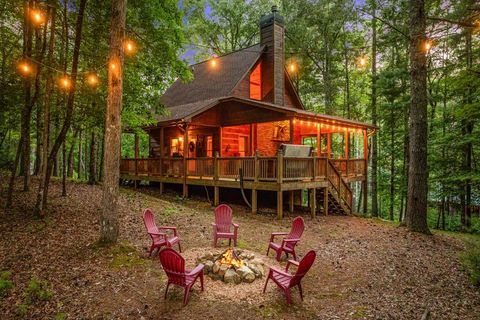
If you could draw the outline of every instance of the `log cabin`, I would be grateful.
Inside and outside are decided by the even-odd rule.
[[[219,204],[223,188],[233,188],[249,190],[252,214],[258,211],[258,192],[266,191],[276,195],[276,208],[278,219],[283,217],[284,202],[292,212],[296,204],[307,203],[313,218],[318,212],[348,214],[354,211],[351,183],[360,182],[362,187],[360,202],[365,212],[367,205],[367,179],[368,137],[378,129],[371,124],[313,112],[305,109],[285,64],[284,39],[284,19],[273,6],[272,12],[260,19],[260,43],[225,55],[192,65],[193,80],[187,84],[178,79],[161,97],[161,102],[167,110],[166,114],[158,116],[156,124],[143,128],[149,135],[149,159],[138,158],[138,136],[135,140],[135,158],[121,158],[120,172],[121,179],[132,181],[144,180],[158,182],[162,193],[165,184],[179,184],[183,186],[183,196],[188,197],[189,186],[204,186],[213,188],[215,205]],[[301,145],[311,146],[306,153],[304,148],[294,148]]]

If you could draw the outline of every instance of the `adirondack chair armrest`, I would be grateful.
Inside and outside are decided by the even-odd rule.
[[[233,223],[232,224],[236,230],[237,229],[239,228],[239,224]]]
[[[285,271],[288,271],[290,266],[293,265],[297,266],[297,267],[299,266],[299,262],[294,260],[288,260],[287,263]]]
[[[285,247],[288,244],[294,245],[301,239],[284,239],[286,238],[282,239],[282,242],[281,247]]]
[[[186,273],[187,276],[194,276],[198,274],[203,271],[204,267],[204,265],[202,264],[198,264],[200,265],[197,265],[194,269],[187,272]]]
[[[211,223],[212,227],[213,227],[214,231],[216,231],[217,225],[216,223]]]
[[[147,232],[151,235],[155,235],[162,236],[166,237],[167,235],[166,233],[162,232]]]
[[[172,230],[174,234],[174,236],[177,236],[177,228],[172,226],[162,226],[157,229],[164,230]]]
[[[270,242],[273,242],[275,237],[277,236],[281,236],[288,235],[288,233],[286,232],[272,232],[271,235]]]
[[[270,271],[276,273],[278,273],[285,276],[289,277],[293,276],[291,274],[285,271],[279,269],[275,267],[270,267]]]

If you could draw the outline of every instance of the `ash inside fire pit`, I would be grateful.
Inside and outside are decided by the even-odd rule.
[[[264,274],[264,265],[263,261],[255,257],[254,253],[249,253],[243,250],[230,248],[225,251],[220,253],[216,253],[209,252],[197,259],[197,263],[203,263],[205,266],[204,270],[205,274],[216,280],[222,280],[227,283],[233,283],[237,284],[243,282],[252,283],[256,278],[261,278]]]

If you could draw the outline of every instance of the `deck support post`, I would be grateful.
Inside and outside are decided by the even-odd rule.
[[[310,191],[310,205],[311,215],[312,219],[315,219],[316,215],[316,188],[312,188]]]
[[[290,191],[289,192],[289,213],[293,214],[294,210],[294,192],[296,191],[292,190]]]
[[[258,200],[257,195],[258,197],[258,191],[256,189],[252,189],[251,206],[252,204],[252,214],[257,214],[258,210]]]
[[[278,185],[277,198],[277,215],[278,219],[282,219],[283,217],[283,194],[282,190],[283,174],[283,152],[282,150],[278,150],[277,155],[277,181]]]
[[[214,186],[214,205],[215,207],[219,205],[220,201],[219,187],[218,186]]]
[[[328,187],[327,187],[325,188],[324,189],[324,197],[323,201],[324,205],[324,213],[327,217],[329,209],[328,200]]]

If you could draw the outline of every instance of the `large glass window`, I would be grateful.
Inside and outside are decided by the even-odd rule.
[[[261,84],[261,63],[258,63],[252,72],[250,76],[250,99],[260,100],[262,99]]]

